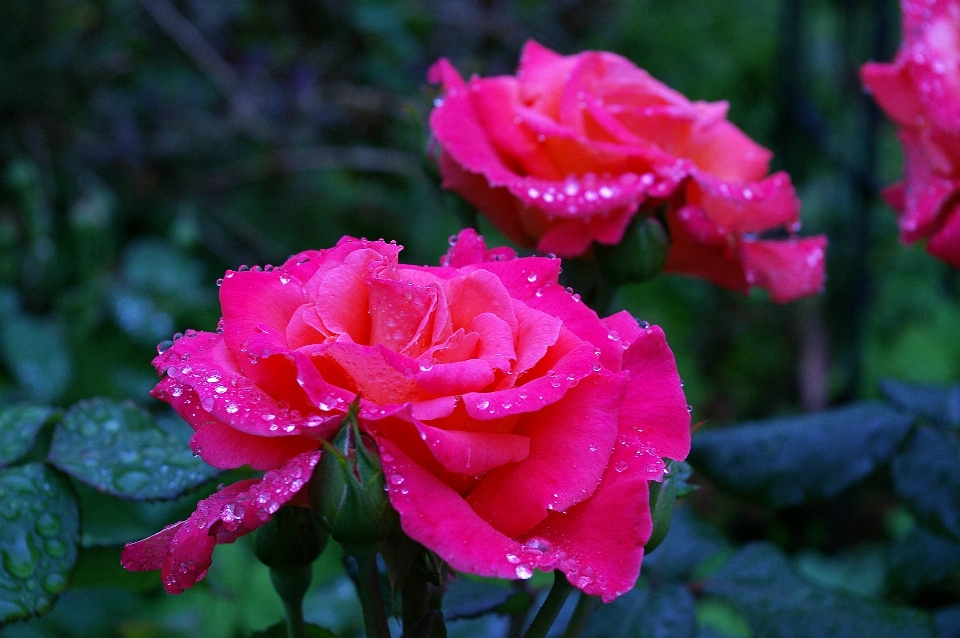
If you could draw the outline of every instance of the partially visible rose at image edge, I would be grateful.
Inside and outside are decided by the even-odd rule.
[[[457,571],[491,577],[530,578],[534,569],[562,571],[573,585],[608,602],[634,586],[650,532],[649,482],[663,479],[664,458],[683,460],[690,447],[690,419],[673,356],[661,331],[621,312],[603,319],[557,283],[560,260],[546,257],[519,258],[506,247],[488,250],[482,238],[470,229],[461,232],[438,267],[400,265],[398,245],[344,237],[334,248],[297,254],[279,267],[226,273],[219,291],[223,316],[218,332],[189,332],[153,361],[161,378],[152,395],[170,404],[195,430],[191,448],[211,465],[226,469],[247,465],[266,474],[227,486],[199,502],[194,515],[124,549],[121,563],[131,570],[160,570],[166,591],[178,594],[206,575],[216,543],[229,543],[259,527],[286,503],[308,506],[305,486],[321,455],[320,440],[331,440],[358,395],[360,429],[378,448],[391,502],[407,535],[439,555]]]
[[[565,57],[530,40],[524,47],[516,76],[473,77],[465,81],[445,58],[429,69],[428,80],[443,86],[430,117],[444,187],[456,192],[486,215],[501,232],[520,245],[570,258],[588,252],[592,243],[618,244],[634,216],[652,214],[663,205],[672,239],[664,271],[704,278],[719,286],[746,293],[752,285],[767,289],[774,301],[785,302],[823,290],[825,236],[798,238],[800,205],[787,173],[767,174],[771,154],[726,119],[727,103],[691,102],[621,56],[594,50]]]
[[[893,63],[868,62],[861,67],[861,80],[881,108],[898,127],[898,135],[905,154],[905,174],[903,180],[885,189],[884,198],[897,211],[901,242],[911,244],[926,238],[926,250],[951,266],[960,269],[960,49],[960,4],[955,0],[938,0],[934,2],[903,1],[901,5],[903,16],[903,42]]]

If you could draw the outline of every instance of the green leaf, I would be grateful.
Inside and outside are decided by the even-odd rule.
[[[57,412],[54,408],[22,405],[0,408],[0,468],[23,457],[31,448],[39,431]]]
[[[634,589],[606,605],[601,606],[592,616],[583,635],[587,638],[620,638],[626,636],[641,638],[695,638],[697,629],[695,604],[693,596],[687,587],[682,584],[673,582],[652,587],[643,579]]]
[[[536,601],[535,595],[528,590],[519,590],[509,587],[506,581],[461,575],[449,581],[442,599],[443,615],[447,622],[451,622],[477,618],[490,614],[502,614],[523,613],[533,607]]]
[[[72,373],[72,363],[67,345],[60,326],[55,320],[47,318],[37,318],[26,315],[16,315],[5,320],[0,331],[0,354],[13,371],[27,398],[42,403],[51,403],[61,396],[68,387]]]
[[[881,391],[886,398],[904,410],[948,424],[960,427],[960,385],[948,387],[931,385],[914,385],[891,380],[886,380],[880,383]]]
[[[76,559],[79,530],[79,517],[77,505],[67,483],[55,472],[41,462],[0,470],[0,554],[2,561],[0,572],[0,626],[48,611],[56,598],[65,588]]]
[[[934,638],[934,633],[931,616],[914,608],[873,603],[810,584],[792,570],[786,557],[770,543],[756,543],[745,546],[719,571],[704,583],[704,593],[722,598],[737,607],[745,616],[755,635],[767,638],[806,638],[813,636],[824,638],[840,638],[868,636],[872,638]]]
[[[833,555],[827,556],[812,550],[801,551],[794,559],[794,564],[798,573],[815,583],[825,586],[835,591],[853,594],[863,598],[879,599],[883,595],[887,566],[888,547],[882,543],[864,543],[857,545],[845,547]]]
[[[911,426],[914,418],[880,402],[865,402],[819,413],[754,422],[727,428],[699,431],[694,439],[689,461],[715,482],[736,492],[759,495],[774,506],[782,507],[791,506],[813,499],[830,497],[865,477],[890,457]]]
[[[907,506],[931,527],[944,531],[956,539],[960,539],[960,439],[960,433],[940,430],[930,425],[920,425],[894,459],[891,467],[895,490],[904,500]]]
[[[66,413],[54,432],[49,458],[52,463],[73,477],[101,491],[131,500],[172,499],[205,482],[220,472],[194,455],[182,442],[158,428],[146,413],[129,402],[120,404],[102,398],[77,403]]]
[[[897,541],[890,550],[887,582],[893,589],[913,594],[924,588],[932,588],[940,585],[952,577],[960,577],[960,543],[936,534],[922,526],[918,525],[908,534]]]
[[[288,638],[288,634],[286,624],[282,622],[270,627],[262,631],[254,632],[250,638]],[[315,625],[308,624],[306,627],[306,638],[337,638],[336,634],[328,630]]]
[[[677,580],[690,578],[695,569],[713,556],[729,548],[729,544],[717,528],[697,518],[688,506],[681,504],[675,510],[669,532],[664,540],[656,550],[644,556],[642,565],[643,573],[654,581]]]

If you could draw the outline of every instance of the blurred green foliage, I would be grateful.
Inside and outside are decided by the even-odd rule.
[[[567,54],[592,47],[621,53],[693,99],[727,100],[732,121],[775,152],[773,168],[789,170],[803,202],[804,234],[829,233],[827,292],[821,297],[775,307],[761,292],[743,298],[696,280],[670,276],[619,288],[609,305],[664,327],[678,363],[695,420],[717,424],[818,410],[853,399],[876,397],[881,378],[950,384],[960,379],[960,279],[918,247],[899,246],[893,214],[877,197],[878,188],[899,177],[901,158],[892,129],[861,92],[855,71],[866,59],[890,60],[898,40],[895,0],[582,0],[281,0],[0,0],[0,406],[22,403],[67,407],[94,396],[133,400],[151,412],[171,436],[183,437],[183,425],[147,396],[156,379],[150,364],[156,343],[185,328],[213,330],[220,315],[214,282],[228,267],[279,262],[298,250],[330,246],[345,234],[398,240],[410,263],[437,263],[450,235],[473,217],[462,202],[440,190],[428,157],[427,118],[436,89],[425,82],[426,67],[445,55],[464,73],[513,73],[520,48],[529,37]],[[163,595],[157,575],[129,575],[118,567],[117,544],[140,538],[191,512],[197,494],[166,504],[130,504],[76,485],[84,518],[73,586],[43,620],[6,628],[10,636],[235,636],[274,625],[283,612],[246,540],[219,549],[208,579],[181,597]],[[956,544],[919,525],[892,497],[888,479],[872,475],[857,491],[781,511],[718,490],[695,472],[703,487],[692,503],[713,531],[698,531],[703,554],[686,560],[702,579],[732,555],[735,542],[771,539],[796,556],[796,571],[844,594],[948,609],[960,601],[956,567],[935,577],[910,576],[902,565],[938,553],[955,557]],[[341,550],[332,543],[316,566],[307,619],[350,636],[361,630],[352,584],[343,574]],[[706,582],[714,595],[695,601],[701,635],[749,635],[750,613],[734,606],[747,594],[760,595],[725,571]],[[657,588],[657,553],[636,595],[658,608],[694,607],[684,588]],[[771,563],[777,587],[796,579],[773,548],[762,544],[738,559]],[[506,620],[476,621],[465,618],[450,625],[451,635],[503,631]],[[886,585],[878,586],[876,546],[895,544]],[[659,553],[674,552],[669,540],[704,522],[675,525]],[[571,263],[564,271],[571,283],[591,266]],[[904,520],[899,535],[886,532],[883,521]],[[479,224],[491,243],[504,242],[482,219]],[[900,541],[909,532],[923,541],[909,548]],[[944,627],[956,616],[942,610],[936,619]],[[867,606],[847,600],[844,614]],[[486,595],[506,599],[509,589]]]

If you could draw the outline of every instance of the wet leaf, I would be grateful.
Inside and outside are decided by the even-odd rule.
[[[583,635],[587,638],[620,638],[626,636],[641,638],[695,638],[697,630],[696,611],[693,596],[684,584],[671,582],[652,587],[645,581],[641,581],[635,588],[609,604],[603,605],[592,616]]]
[[[100,491],[131,500],[172,499],[209,480],[220,472],[197,457],[182,442],[158,428],[146,413],[130,403],[115,403],[101,398],[75,404],[64,416],[62,421],[55,429],[49,457],[51,462],[68,474]]]
[[[902,409],[936,420],[942,423],[960,427],[960,385],[954,386],[914,385],[891,380],[884,380],[880,385],[881,391],[886,398]]]
[[[79,518],[77,505],[67,483],[52,469],[40,462],[0,470],[0,555],[2,562],[0,573],[0,626],[15,621],[44,613],[49,610],[56,598],[66,587],[68,578],[76,560],[79,529]]]
[[[783,554],[770,543],[756,543],[745,546],[719,571],[704,583],[704,593],[722,598],[737,607],[745,616],[755,635],[767,638],[807,638],[811,636],[826,638],[855,638],[866,636],[873,638],[931,638],[935,636],[931,616],[914,608],[873,603],[811,584],[796,574]]]
[[[940,430],[930,425],[921,425],[912,435],[900,453],[895,457],[891,468],[896,492],[903,498],[907,506],[931,527],[947,533],[955,539],[960,539],[960,439],[960,433]]]
[[[887,460],[910,429],[914,418],[880,402],[865,402],[819,413],[753,422],[732,427],[697,432],[689,461],[715,482],[736,492],[759,495],[774,506],[782,507],[791,506],[813,499],[830,497],[870,474],[876,467]]]
[[[960,576],[960,543],[932,532],[919,524],[908,534],[897,541],[890,550],[887,583],[895,589],[912,594],[925,587],[934,587],[954,576]]]
[[[30,450],[39,431],[57,412],[54,408],[22,405],[0,408],[0,467],[18,460]]]
[[[5,320],[0,331],[0,354],[12,370],[23,391],[24,397],[40,403],[52,403],[66,391],[72,374],[72,363],[67,345],[60,326],[55,320],[48,318],[37,318],[26,315],[16,315]]]
[[[654,581],[677,580],[690,578],[695,569],[708,559],[720,552],[729,548],[729,544],[717,528],[697,518],[690,507],[681,504],[675,510],[669,532],[664,540],[656,550],[644,556],[642,565],[643,573]]]

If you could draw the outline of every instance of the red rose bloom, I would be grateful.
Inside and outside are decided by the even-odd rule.
[[[472,230],[464,230],[438,268],[398,264],[398,245],[345,238],[333,249],[300,253],[278,268],[228,273],[221,286],[222,331],[184,336],[153,361],[163,377],[153,395],[171,404],[196,430],[191,445],[208,462],[220,468],[250,467],[267,471],[264,477],[235,484],[200,502],[193,516],[125,549],[122,562],[128,569],[162,569],[166,590],[179,593],[205,574],[215,543],[229,542],[263,524],[284,502],[306,503],[304,487],[319,457],[321,439],[332,439],[352,402],[359,396],[358,424],[378,447],[391,501],[405,533],[439,555],[456,570],[487,576],[528,579],[535,569],[561,569],[574,586],[609,601],[634,586],[651,524],[648,500],[649,481],[662,479],[665,458],[683,459],[689,451],[690,421],[673,356],[659,327],[641,326],[625,311],[602,319],[557,283],[560,260],[540,257],[517,258],[510,249],[489,250]]]
[[[775,301],[786,301],[820,291],[824,276],[824,237],[780,240],[759,239],[757,235],[768,231],[795,232],[799,226],[799,203],[786,173],[767,175],[771,152],[756,144],[726,119],[727,103],[691,102],[617,54],[591,51],[565,57],[529,41],[521,56],[518,75],[463,80],[449,62],[440,59],[429,71],[429,80],[443,85],[444,94],[431,114],[430,125],[441,150],[439,161],[444,186],[458,193],[482,211],[505,235],[522,245],[564,256],[581,255],[595,242],[617,244],[637,211],[651,212],[666,202],[672,243],[665,271],[704,277],[717,285],[746,292],[752,284],[769,289]]]
[[[903,17],[903,42],[892,64],[868,63],[861,68],[862,82],[885,112],[899,127],[898,135],[905,153],[905,179],[884,191],[884,197],[897,212],[902,241],[910,244],[927,237],[927,251],[960,270],[960,213],[958,208],[960,188],[960,3],[955,0],[901,1]]]

